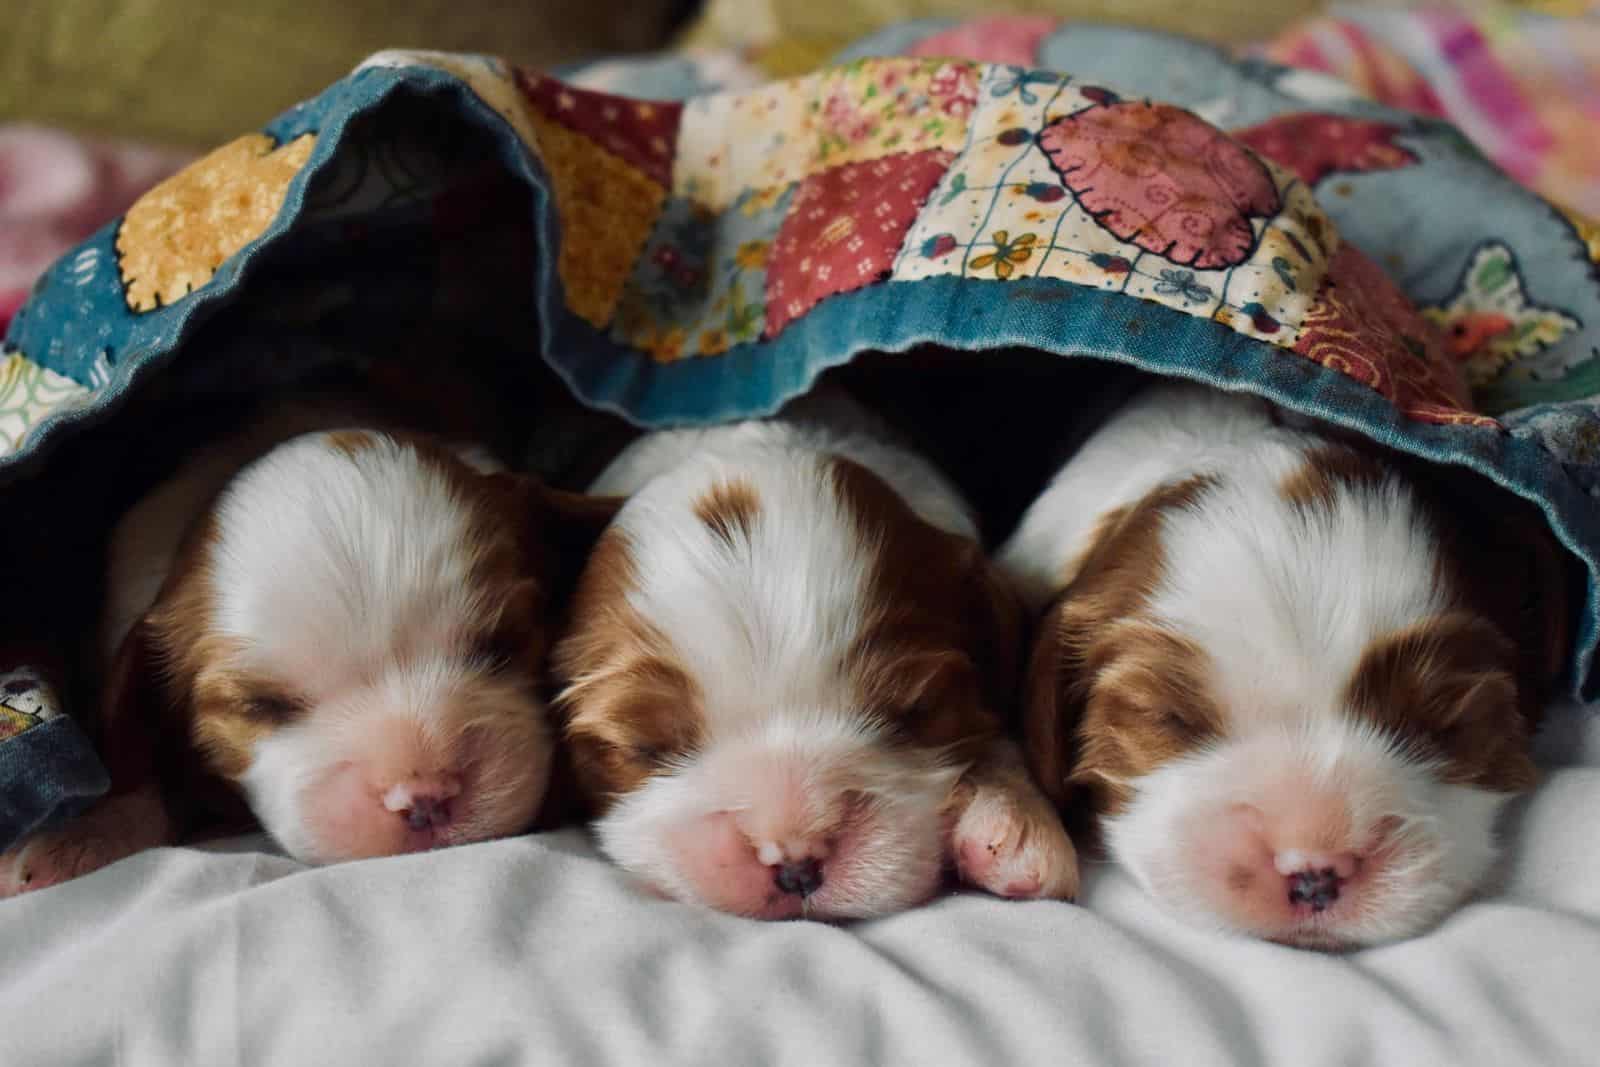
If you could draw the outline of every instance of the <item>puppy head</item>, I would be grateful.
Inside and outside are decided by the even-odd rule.
[[[238,786],[265,827],[294,857],[320,862],[413,851],[519,832],[534,818],[546,789],[553,745],[536,682],[550,643],[565,561],[583,527],[597,531],[605,516],[567,507],[570,499],[508,474],[487,473],[433,442],[363,431],[306,434],[279,446],[238,474],[192,531],[155,604],[124,641],[109,693],[111,718],[127,717],[151,686],[210,774]]]
[[[1252,496],[1223,477],[1167,486],[1104,524],[1074,583],[1048,612],[1029,668],[1028,733],[1037,776],[1060,803],[1096,812],[1109,850],[1167,908],[1197,921],[1299,946],[1332,948],[1374,944],[1414,934],[1434,923],[1484,879],[1495,857],[1494,820],[1506,796],[1534,782],[1523,706],[1528,689],[1518,649],[1461,588],[1415,498],[1376,467],[1323,478],[1317,496],[1297,498],[1288,483],[1276,497]]]
[[[975,543],[922,521],[881,479],[849,461],[797,455],[723,474],[660,479],[632,498],[595,549],[574,601],[575,628],[555,653],[556,674],[568,685],[561,700],[577,775],[597,814],[600,843],[615,860],[666,895],[753,917],[858,918],[891,912],[925,900],[938,886],[946,851],[943,808],[972,747],[993,732],[1017,666],[1021,608],[987,566]]]

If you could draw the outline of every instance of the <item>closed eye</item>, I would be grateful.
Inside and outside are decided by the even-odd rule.
[[[253,717],[277,724],[288,723],[301,714],[307,707],[307,702],[300,698],[280,693],[255,693],[246,698],[246,706]]]
[[[1200,740],[1209,734],[1210,730],[1206,725],[1196,722],[1181,710],[1168,709],[1162,713],[1162,725],[1170,733],[1185,740]]]

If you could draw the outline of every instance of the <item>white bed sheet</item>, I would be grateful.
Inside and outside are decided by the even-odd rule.
[[[765,924],[717,915],[639,894],[575,832],[521,838],[425,855],[310,869],[264,850],[260,839],[147,853],[66,886],[0,904],[0,1067],[94,1064],[296,1065],[825,1064],[1498,1065],[1600,1065],[1600,720],[1564,711],[1541,740],[1551,772],[1543,787],[1508,812],[1509,850],[1501,888],[1419,940],[1336,958],[1190,930],[1165,919],[1116,868],[1091,868],[1083,907],[952,895],[911,913],[843,929],[808,923]]]

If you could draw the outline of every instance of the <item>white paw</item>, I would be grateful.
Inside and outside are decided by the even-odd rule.
[[[1077,853],[1051,804],[1031,787],[988,783],[976,786],[971,801],[960,816],[952,832],[951,848],[960,880],[1000,897],[1072,900],[1079,886]]]

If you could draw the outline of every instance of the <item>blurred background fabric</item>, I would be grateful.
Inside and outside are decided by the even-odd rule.
[[[202,0],[5,0],[0,28],[0,122],[25,119],[85,131],[205,147],[254,127],[347,74],[364,56],[387,47],[499,53],[527,66],[544,67],[600,53],[636,52],[662,47],[695,8],[697,0]]]

